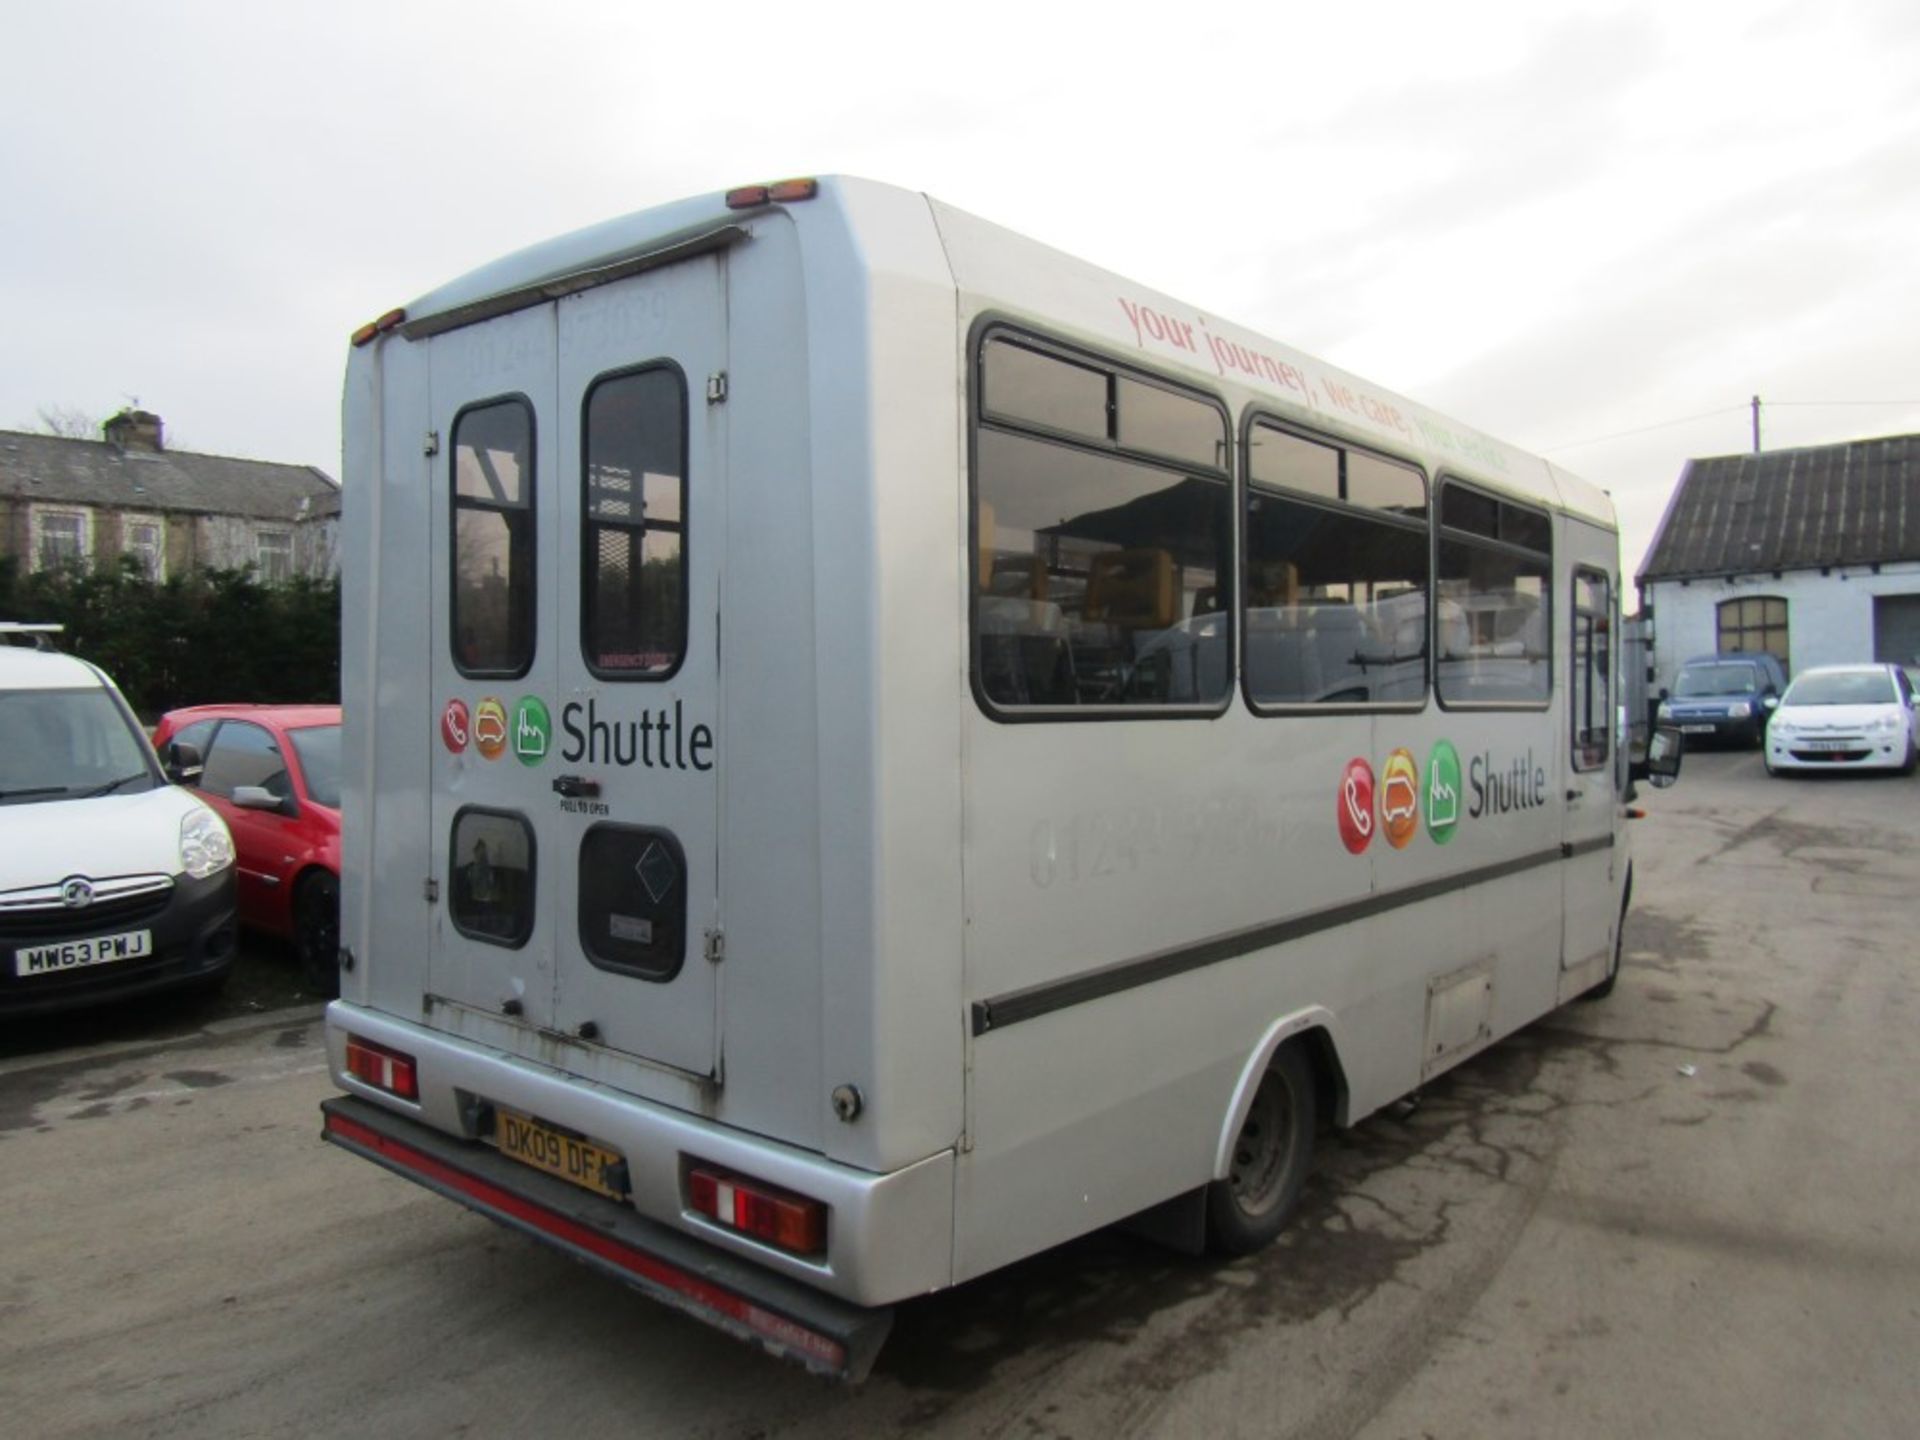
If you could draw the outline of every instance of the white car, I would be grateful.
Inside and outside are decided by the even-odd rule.
[[[1916,764],[1915,692],[1904,670],[1896,665],[1875,663],[1818,667],[1802,672],[1790,685],[1768,722],[1762,756],[1769,774],[1818,770],[1887,769],[1910,775]]]
[[[169,784],[144,733],[113,683],[95,666],[68,655],[10,645],[0,636],[0,1017],[26,1015],[174,987],[213,986],[235,958],[235,879],[231,839],[225,823],[191,791]]]

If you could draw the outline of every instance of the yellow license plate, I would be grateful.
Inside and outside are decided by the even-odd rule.
[[[494,1136],[496,1146],[503,1154],[611,1199],[623,1200],[627,1193],[627,1173],[623,1158],[615,1151],[525,1115],[496,1106]]]

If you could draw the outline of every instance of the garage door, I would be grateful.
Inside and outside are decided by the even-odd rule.
[[[1874,658],[1878,660],[1908,665],[1920,665],[1920,594],[1874,597]]]

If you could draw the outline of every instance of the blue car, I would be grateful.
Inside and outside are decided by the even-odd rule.
[[[1760,745],[1768,720],[1788,682],[1783,667],[1777,657],[1763,651],[1698,657],[1684,663],[1671,691],[1662,691],[1657,714],[1660,722],[1677,726],[1690,740],[1711,738],[1747,747]]]

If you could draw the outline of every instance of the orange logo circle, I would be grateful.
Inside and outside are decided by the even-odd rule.
[[[1395,849],[1404,849],[1417,833],[1419,818],[1419,790],[1418,769],[1410,752],[1403,747],[1391,752],[1381,772],[1380,810],[1388,843]]]
[[[497,759],[504,751],[508,736],[506,714],[502,701],[488,696],[480,701],[474,713],[473,736],[475,747],[488,760]]]

